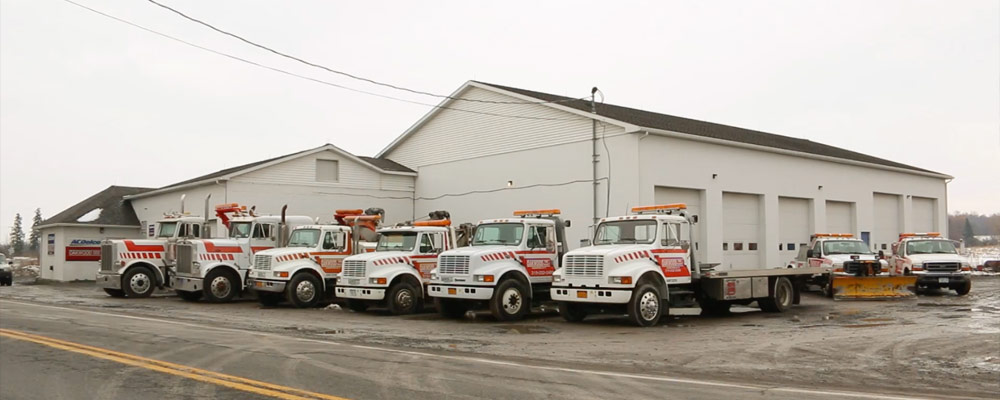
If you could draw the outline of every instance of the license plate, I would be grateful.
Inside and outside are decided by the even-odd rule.
[[[352,285],[356,285],[360,283],[360,279],[348,279],[348,284]]]
[[[577,298],[587,298],[588,296],[588,292],[586,291],[577,291]]]
[[[949,278],[939,278],[938,281],[940,283],[947,283],[949,282]]]
[[[264,286],[264,282],[258,281],[256,281],[255,284],[256,287],[262,287]]]
[[[457,289],[455,288],[448,288],[448,294],[451,295],[456,295],[457,293]]]
[[[348,291],[349,295],[353,296],[357,296],[358,294],[358,290],[356,289],[349,289]]]
[[[453,280],[453,278],[451,277],[443,277],[440,279],[444,282],[452,282]]]

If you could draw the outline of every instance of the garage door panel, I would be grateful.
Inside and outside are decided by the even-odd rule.
[[[914,232],[928,232],[935,231],[935,225],[934,221],[936,213],[935,214],[936,203],[935,199],[912,196],[912,224]]]
[[[732,269],[751,269],[760,268],[761,252],[759,246],[761,242],[761,200],[759,195],[723,192],[723,260],[722,267]]]
[[[788,261],[794,258],[797,254],[799,245],[803,243],[807,243],[811,234],[810,213],[810,204],[809,199],[784,197],[779,197],[779,231],[778,235],[779,243],[779,255],[782,262]]]
[[[701,202],[701,190],[697,189],[670,187],[665,187],[657,186],[654,191],[655,204],[661,204],[684,203],[687,207],[689,215],[699,215]]]
[[[826,208],[826,233],[855,233],[853,222],[853,203],[836,201],[826,201]]]
[[[873,216],[874,224],[872,236],[872,241],[873,249],[878,250],[888,250],[890,245],[897,239],[902,230],[900,206],[900,200],[901,196],[891,194],[875,193],[873,196],[873,205],[874,203]]]

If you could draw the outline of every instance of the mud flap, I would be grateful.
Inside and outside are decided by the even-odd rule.
[[[888,299],[911,298],[916,296],[916,276],[871,276],[865,277],[843,276],[835,276],[832,285],[835,300],[848,299]]]

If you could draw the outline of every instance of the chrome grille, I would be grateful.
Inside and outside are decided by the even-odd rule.
[[[926,271],[935,272],[947,272],[958,271],[960,268],[960,264],[956,262],[950,262],[946,263],[925,263],[924,267]]]
[[[255,255],[254,259],[253,268],[263,270],[270,270],[272,257],[268,255]]]
[[[178,273],[185,274],[192,274],[192,266],[194,254],[194,244],[182,243],[177,245],[176,250],[176,269]]]
[[[568,276],[599,277],[603,275],[603,265],[604,257],[601,255],[568,255],[565,259],[564,274]]]
[[[364,277],[366,272],[366,261],[362,260],[344,260],[341,276],[350,277]]]
[[[438,263],[438,274],[469,274],[469,256],[440,256]]]
[[[113,245],[109,243],[101,244],[101,271],[114,271],[114,261]]]

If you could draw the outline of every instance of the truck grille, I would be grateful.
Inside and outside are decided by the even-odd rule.
[[[101,244],[101,271],[114,271],[114,261],[113,245],[109,243]]]
[[[469,273],[469,256],[440,256],[438,263],[438,272],[441,274],[462,274],[464,275]]]
[[[192,274],[192,267],[194,251],[194,245],[187,243],[177,244],[176,251],[176,269],[179,274]]]
[[[856,275],[866,275],[868,270],[869,263],[860,262],[856,261],[848,261],[843,263],[844,272],[849,274]],[[870,263],[872,270],[873,274],[879,274],[881,271],[881,263],[877,262]]]
[[[566,276],[598,277],[603,275],[603,265],[604,257],[600,255],[571,255],[566,256],[564,270]]]
[[[347,277],[364,277],[366,272],[366,261],[362,260],[345,260],[343,264],[342,274],[340,275]]]
[[[253,268],[263,270],[270,270],[272,257],[268,255],[255,255],[254,259]]]
[[[960,270],[960,264],[955,262],[948,262],[946,263],[925,263],[924,266],[925,270],[931,272],[952,272]]]

